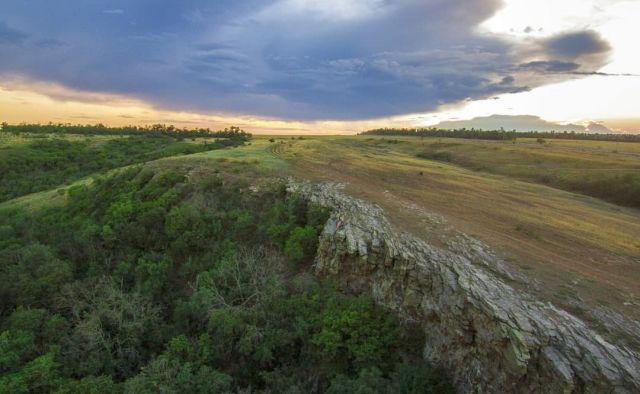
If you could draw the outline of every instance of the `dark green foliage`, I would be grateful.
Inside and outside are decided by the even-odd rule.
[[[154,160],[164,157],[185,154],[189,154],[243,144],[246,138],[232,138],[218,139],[212,143],[198,144],[181,142],[172,134],[134,134],[130,136],[116,137],[100,143],[93,143],[89,140],[71,140],[59,138],[64,137],[69,133],[67,129],[45,126],[44,130],[52,133],[52,138],[32,138],[40,132],[37,126],[8,126],[32,134],[25,134],[33,140],[23,145],[8,146],[1,149],[0,160],[0,202],[22,195],[55,187],[97,172],[137,163]],[[70,194],[78,190],[69,190]],[[63,188],[59,193],[64,193]]]
[[[137,292],[126,292],[113,280],[104,280],[97,283],[75,283],[65,288],[60,306],[70,318],[73,328],[68,338],[63,341],[63,347],[60,352],[67,367],[74,376],[95,376],[104,374],[113,376],[117,379],[122,379],[135,373],[144,363],[162,340],[159,330],[162,324],[159,307],[152,304],[148,298]]]
[[[332,394],[440,394],[454,393],[455,391],[451,385],[440,377],[441,372],[437,372],[427,365],[423,363],[410,364],[408,363],[399,363],[392,374],[387,376],[379,369],[375,367],[361,370],[356,377],[349,377],[345,375],[339,375],[332,380],[327,393]]]
[[[11,371],[15,366],[23,363],[30,359],[35,352],[34,336],[32,332],[24,331],[5,331],[0,334],[0,370],[4,372]]]
[[[56,362],[54,352],[49,352],[30,361],[21,369],[17,372],[0,376],[0,394],[33,393],[47,393],[52,392],[54,388],[58,387],[63,381],[59,374],[59,363]]]
[[[489,131],[478,129],[464,129],[448,130],[431,128],[409,129],[383,128],[366,131],[359,135],[396,136],[425,137],[454,138],[472,139],[493,140],[512,140],[519,136],[524,136],[523,133],[518,133],[514,131],[495,130]],[[388,143],[398,143],[398,140],[389,140]]]
[[[559,132],[551,131],[547,132],[533,131],[521,132],[513,130],[511,131],[499,130],[465,129],[467,128],[448,130],[450,129],[424,128],[414,128],[410,129],[402,128],[381,128],[367,131],[359,134],[361,135],[392,136],[425,137],[452,138],[489,140],[515,140],[516,138],[559,139],[588,140],[607,141],[630,142],[640,142],[640,134],[609,134],[593,133]]]
[[[101,124],[91,125],[55,124],[25,124],[13,125],[6,123],[2,123],[0,130],[7,133],[65,134],[70,134],[91,136],[100,135],[131,136],[159,137],[160,136],[176,138],[182,140],[185,138],[210,138],[234,140],[246,141],[250,139],[252,135],[242,130],[238,127],[234,126],[218,131],[213,131],[207,128],[192,129],[182,128],[177,128],[172,125],[156,124],[148,126],[139,126],[109,127]]]
[[[178,359],[163,356],[159,357],[151,361],[142,373],[129,380],[125,384],[125,391],[129,393],[146,393],[150,394],[161,393],[173,393],[177,394],[186,393],[200,394],[209,393],[231,393],[232,377],[205,365],[199,365],[188,362],[182,362]]]
[[[315,254],[319,234],[328,217],[328,212],[320,207],[315,205],[309,206],[300,196],[294,195],[289,198],[286,203],[276,203],[269,212],[266,222],[262,225],[266,227],[266,232],[273,243],[283,250],[288,259],[293,263],[310,262]]]
[[[566,189],[588,195],[600,198],[607,201],[631,207],[640,208],[640,173],[628,173],[626,174],[614,174],[604,178],[600,178],[590,177],[587,175],[578,179],[563,179],[558,177],[548,176],[541,176],[539,181],[555,186],[559,186]]]
[[[452,157],[451,153],[444,151],[424,151],[426,152],[421,152],[417,154],[417,157],[424,159],[431,160],[450,162],[452,161]]]
[[[306,260],[311,260],[315,254],[317,243],[318,234],[316,229],[311,226],[307,226],[303,227],[296,227],[291,233],[285,244],[284,253],[292,262],[297,263]]]
[[[131,167],[70,191],[67,203],[30,212],[9,208],[0,212],[0,295],[0,393],[127,393],[326,392],[424,392],[444,385],[440,373],[404,366],[404,361],[423,366],[420,354],[423,338],[410,338],[394,315],[380,309],[365,297],[349,298],[300,271],[314,259],[319,235],[329,213],[297,196],[287,196],[279,183],[257,195],[245,192],[247,184],[239,178],[219,176],[214,183],[191,184],[179,170],[156,171]],[[293,270],[288,262],[298,263]]]
[[[442,379],[442,371],[435,370],[429,365],[425,363],[405,363],[397,364],[395,370],[391,375],[392,386],[395,388],[394,393],[410,394],[411,393],[437,394],[454,393],[455,391],[452,386],[448,381]]]
[[[81,393],[86,394],[117,394],[121,392],[118,384],[116,384],[110,376],[101,376],[95,377],[91,376],[76,380],[69,380],[62,384],[55,392],[55,394],[77,394]]]
[[[58,290],[61,286],[73,279],[70,265],[53,254],[49,247],[38,243],[31,243],[24,246],[16,246],[10,247],[0,252],[0,260],[2,264],[0,268],[0,276],[2,280],[0,284],[0,306],[2,312],[16,305],[42,306],[46,304],[51,294]]]
[[[377,314],[369,299],[361,297],[347,301],[338,299],[334,300],[326,306],[321,316],[320,325],[320,332],[313,337],[313,341],[319,348],[323,358],[329,362],[340,365],[339,370],[348,371],[347,366],[352,366],[358,369],[385,365],[388,360],[387,349],[392,348],[398,337],[398,322],[389,314]]]

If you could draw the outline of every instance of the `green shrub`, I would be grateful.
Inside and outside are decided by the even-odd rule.
[[[292,231],[285,244],[284,251],[285,254],[292,262],[297,263],[311,260],[315,254],[318,242],[318,236],[317,231],[314,227],[308,226],[303,227],[297,227]]]
[[[48,246],[37,243],[33,243],[25,246],[10,248],[0,252],[0,259],[3,263],[0,267],[0,305],[5,311],[15,305],[30,305],[37,306],[46,305],[52,296],[56,294],[64,284],[70,281],[72,277],[72,271],[70,265],[66,262],[57,258]]]
[[[122,392],[120,385],[114,382],[110,376],[106,376],[93,377],[93,376],[83,378],[79,380],[73,380],[63,383],[53,394],[76,394],[80,393],[89,394],[117,394]]]
[[[353,300],[332,300],[322,314],[320,325],[320,332],[313,337],[313,342],[318,346],[323,357],[338,366],[339,370],[349,371],[345,366],[352,366],[359,369],[380,365],[393,361],[388,356],[390,349],[397,345],[399,338],[398,323],[393,315],[379,313],[368,298],[360,297]]]

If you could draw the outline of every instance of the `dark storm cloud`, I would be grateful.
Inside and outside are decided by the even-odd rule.
[[[610,45],[598,33],[591,31],[582,31],[580,32],[573,32],[557,35],[546,40],[545,46],[550,55],[562,58],[575,58],[586,55],[601,54],[607,52],[611,49]]]
[[[554,60],[550,61],[533,61],[519,65],[519,69],[530,71],[535,71],[543,73],[567,73],[576,71],[580,66],[580,65],[574,62],[569,62],[563,61]]]
[[[502,3],[497,0],[335,0],[320,2],[297,0],[184,0],[180,1],[126,0],[64,1],[32,0],[0,3],[0,12],[6,23],[0,22],[0,42],[22,43],[18,45],[0,45],[0,72],[23,74],[30,78],[55,81],[77,89],[128,94],[170,109],[206,111],[213,110],[274,116],[297,119],[356,119],[432,110],[443,104],[525,90],[549,82],[547,74],[566,72],[565,79],[572,73],[595,71],[608,45],[592,32],[571,32],[533,45],[537,49],[525,59],[519,53],[527,51],[499,38],[480,35],[475,28],[499,9]],[[587,69],[580,58],[589,55]]]

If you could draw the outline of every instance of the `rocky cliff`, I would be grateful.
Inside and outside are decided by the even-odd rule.
[[[461,393],[640,393],[640,356],[628,349],[614,346],[599,336],[580,320],[566,312],[516,290],[485,264],[479,264],[469,257],[475,253],[473,243],[462,243],[446,250],[427,243],[410,235],[397,232],[385,218],[381,208],[341,193],[339,185],[300,183],[290,180],[289,190],[303,195],[314,202],[333,210],[321,236],[315,267],[317,274],[335,278],[345,291],[370,294],[374,300],[396,312],[404,319],[416,321],[426,333],[425,358],[448,370]]]

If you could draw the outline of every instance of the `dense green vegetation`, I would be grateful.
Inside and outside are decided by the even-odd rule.
[[[136,126],[110,127],[100,124],[94,125],[50,124],[25,124],[13,125],[6,123],[1,123],[1,130],[6,133],[27,133],[50,134],[70,134],[91,136],[102,135],[116,135],[121,136],[125,135],[140,136],[161,136],[177,138],[222,138],[240,141],[248,141],[252,135],[234,126],[218,131],[213,131],[208,128],[191,129],[185,128],[178,128],[172,125],[157,124],[148,126]]]
[[[450,129],[424,128],[381,128],[365,131],[359,135],[394,136],[421,137],[455,138],[487,140],[514,140],[517,138],[526,138],[584,140],[610,141],[627,142],[640,142],[640,135],[636,134],[612,134],[590,133],[562,132],[545,132],[533,131],[525,132],[498,130],[466,129],[467,128],[448,130]]]
[[[213,140],[193,141],[164,134],[142,135],[128,135],[93,138],[73,135],[59,130],[49,134],[38,132],[30,132],[10,133],[5,130],[0,134],[0,202],[22,195],[55,187],[94,173],[123,166],[157,159],[162,157],[193,153],[241,145],[245,139],[237,138],[222,138]],[[42,126],[46,132],[50,127]],[[35,130],[32,125],[27,130]]]
[[[147,167],[130,167],[97,179],[89,186],[79,185],[69,188],[66,205],[44,206],[29,212],[17,206],[0,211],[0,393],[54,392],[59,393],[221,393],[226,392],[313,393],[444,393],[452,390],[440,374],[421,361],[422,338],[419,329],[408,330],[392,315],[376,307],[366,297],[348,298],[304,272],[314,258],[318,234],[328,213],[296,196],[287,196],[279,181],[267,181],[258,193],[248,192],[249,182],[214,169],[202,179],[185,178],[183,169],[153,170]]]

